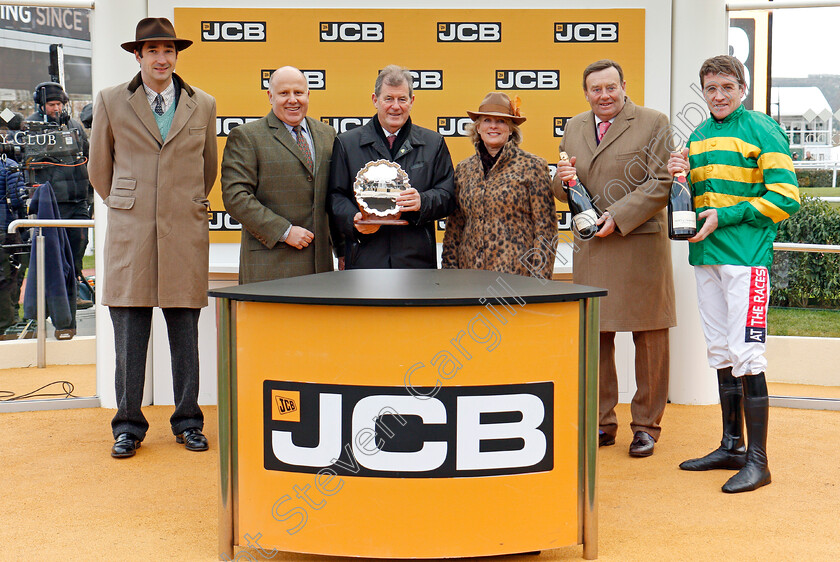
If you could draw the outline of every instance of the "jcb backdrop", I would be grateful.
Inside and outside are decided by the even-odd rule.
[[[376,113],[370,98],[377,73],[387,64],[399,64],[412,70],[416,98],[411,121],[445,136],[455,164],[473,153],[464,128],[470,121],[465,111],[476,109],[487,91],[503,91],[522,100],[524,148],[554,164],[558,158],[557,146],[568,118],[590,108],[582,95],[582,73],[587,64],[606,57],[621,63],[628,83],[627,94],[638,104],[644,104],[645,48],[645,9],[575,10],[451,10],[405,9],[380,10],[276,9],[219,9],[175,8],[175,25],[181,34],[195,43],[179,62],[178,70],[189,82],[216,96],[218,117],[216,125],[220,154],[232,127],[268,114],[267,83],[272,70],[288,64],[303,69],[310,86],[309,116],[330,124],[340,133],[363,124]],[[220,189],[212,191],[211,243],[239,243],[239,226],[225,214]]]

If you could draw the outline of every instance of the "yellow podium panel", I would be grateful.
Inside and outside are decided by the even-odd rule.
[[[490,555],[553,548],[578,543],[579,302],[477,307],[374,307],[235,302],[238,430],[238,544],[248,544],[245,535],[260,536],[260,544],[287,551],[392,558]]]

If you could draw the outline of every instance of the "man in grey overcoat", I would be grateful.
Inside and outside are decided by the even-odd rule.
[[[295,67],[282,67],[273,72],[269,83],[268,96],[272,109],[264,118],[233,128],[228,137],[224,152],[221,175],[223,199],[227,212],[243,225],[240,249],[239,282],[248,283],[332,271],[333,267],[329,223],[325,207],[330,163],[335,133],[333,128],[306,116],[309,103],[309,89],[305,76]]]
[[[167,325],[172,363],[173,386],[176,408],[169,421],[177,442],[194,452],[209,449],[203,430],[203,414],[198,404],[199,373],[198,362],[198,320],[201,307],[207,306],[209,252],[207,198],[217,176],[216,104],[213,97],[187,83],[174,72],[178,53],[191,45],[193,41],[177,38],[173,25],[167,18],[146,18],[138,22],[135,40],[120,45],[135,56],[141,71],[129,82],[100,91],[95,102],[88,171],[91,183],[108,208],[103,303],[108,306],[114,329],[116,352],[115,382],[118,411],[111,423],[115,441],[111,453],[114,458],[132,457],[144,438],[149,425],[141,411],[147,351],[153,307],[161,307]]]
[[[614,341],[616,331],[632,331],[635,349],[635,374],[637,389],[631,403],[633,440],[628,453],[635,457],[651,456],[661,431],[660,424],[668,398],[669,368],[669,328],[676,325],[675,302],[670,245],[665,211],[672,179],[666,167],[669,155],[669,130],[666,115],[634,104],[626,95],[626,84],[621,67],[613,61],[602,60],[591,64],[584,71],[583,85],[585,96],[592,109],[573,117],[566,128],[560,148],[570,156],[570,161],[560,161],[552,186],[556,197],[566,200],[562,184],[577,175],[592,195],[596,206],[605,212],[598,220],[600,231],[591,240],[575,240],[573,275],[575,283],[607,288],[610,294],[601,300],[600,333],[600,364],[599,445],[614,445],[618,426],[614,408],[619,400]]]

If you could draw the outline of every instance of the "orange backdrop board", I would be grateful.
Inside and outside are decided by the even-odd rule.
[[[396,558],[491,555],[553,548],[580,543],[579,417],[580,305],[579,301],[504,307],[362,307],[234,302],[238,439],[235,491],[238,508],[235,543],[244,546],[255,536],[263,548],[324,554]],[[482,449],[492,444],[491,451],[516,450],[496,456]],[[403,430],[393,412],[403,415],[407,430]],[[377,428],[375,434],[363,431],[367,425]]]
[[[377,71],[389,64],[399,64],[413,70],[416,100],[412,112],[412,122],[445,134],[454,164],[474,153],[464,133],[468,110],[476,109],[487,92],[497,90],[522,98],[521,113],[529,119],[523,126],[523,148],[555,164],[558,144],[567,119],[589,108],[582,91],[581,77],[586,64],[608,57],[622,64],[628,84],[627,93],[637,104],[644,104],[645,42],[645,9],[498,10],[364,9],[247,9],[175,8],[175,24],[181,35],[195,43],[179,57],[178,70],[187,81],[214,95],[217,101],[217,134],[221,154],[229,128],[269,112],[265,81],[273,69],[288,64],[304,70],[310,83],[310,116],[331,124],[340,132],[359,125],[376,113],[370,98]],[[211,243],[239,242],[238,226],[225,215],[218,186],[212,191]],[[559,227],[568,229],[568,219],[563,218]]]

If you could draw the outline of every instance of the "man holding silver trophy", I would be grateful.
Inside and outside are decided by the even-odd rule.
[[[454,171],[449,152],[442,135],[411,123],[410,113],[414,100],[411,74],[406,69],[390,64],[377,77],[372,100],[378,112],[367,124],[338,135],[333,150],[328,197],[328,208],[335,226],[344,238],[343,253],[339,253],[339,266],[348,269],[437,268],[434,222],[445,217],[454,209]],[[387,198],[382,195],[394,193],[387,206],[382,204]],[[393,178],[391,182],[384,186],[380,178]]]

